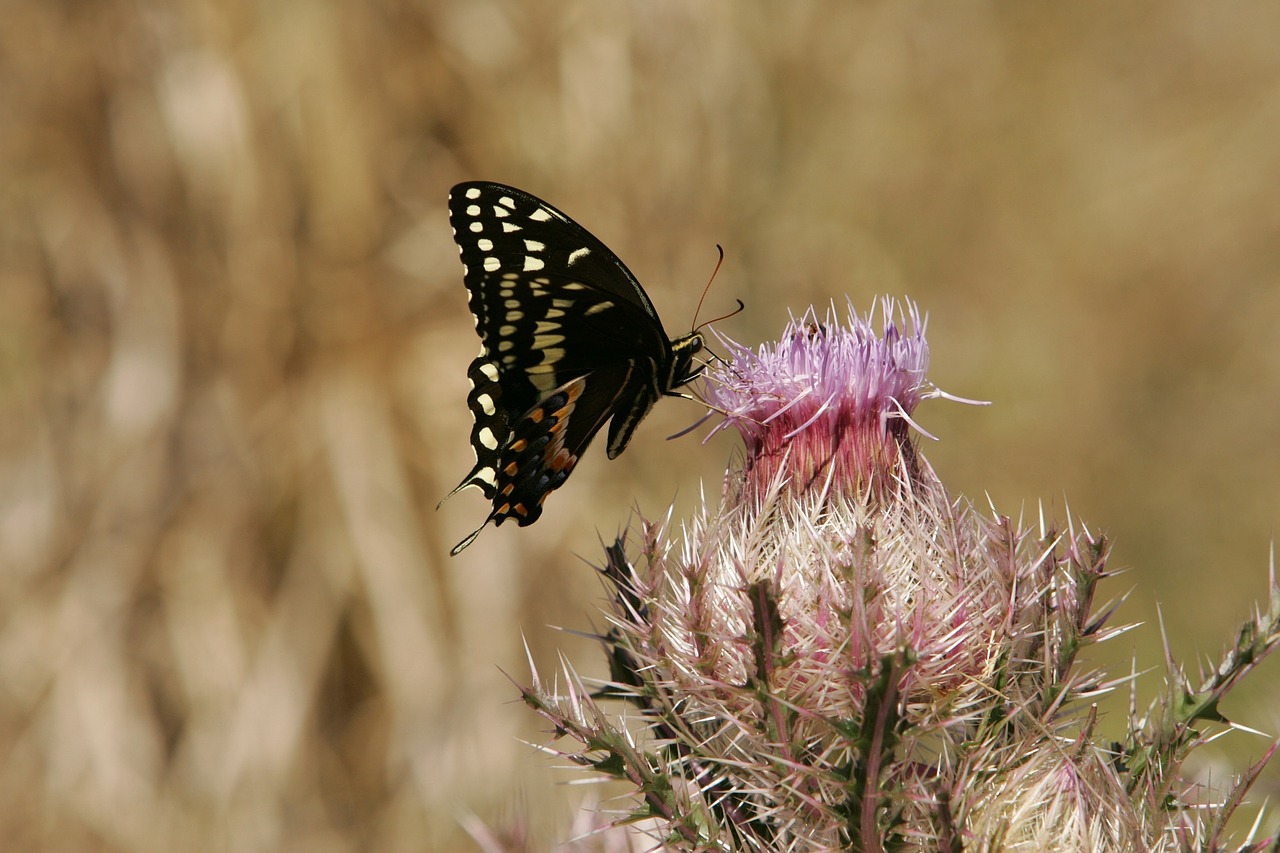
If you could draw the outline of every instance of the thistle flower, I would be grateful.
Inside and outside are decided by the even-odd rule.
[[[705,397],[744,438],[745,456],[728,474],[719,506],[704,506],[673,543],[669,522],[642,525],[639,560],[630,560],[623,539],[608,549],[603,571],[615,590],[607,647],[614,677],[592,698],[568,669],[565,694],[546,689],[537,678],[524,697],[577,746],[560,754],[633,784],[643,803],[619,822],[645,820],[664,847],[682,850],[1185,850],[1219,834],[1230,809],[1195,811],[1183,806],[1177,768],[1201,735],[1192,724],[1207,719],[1228,679],[1195,693],[1181,680],[1179,697],[1202,696],[1201,709],[1170,729],[1167,712],[1132,719],[1124,742],[1102,745],[1087,701],[1117,684],[1073,666],[1081,646],[1123,631],[1104,627],[1112,608],[1091,616],[1095,586],[1103,576],[1108,544],[1084,530],[1025,529],[1003,517],[988,518],[948,494],[916,445],[912,413],[924,398],[945,396],[927,381],[928,346],[916,307],[880,302],[880,330],[851,310],[846,324],[810,311],[787,326],[779,342],[753,350],[722,338],[731,356],[708,370]],[[1237,675],[1280,642],[1280,599],[1273,580],[1273,607],[1254,622],[1249,655],[1236,654]],[[636,738],[625,720],[608,718],[595,699],[625,699],[638,709],[650,737]]]

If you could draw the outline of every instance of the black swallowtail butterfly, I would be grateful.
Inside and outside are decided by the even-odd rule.
[[[487,181],[455,185],[449,196],[450,223],[461,254],[470,307],[482,345],[468,372],[472,387],[467,400],[475,421],[470,438],[477,464],[449,496],[471,485],[479,488],[494,506],[483,524],[450,551],[454,556],[469,545],[491,520],[496,526],[511,517],[522,527],[539,519],[546,496],[564,483],[593,437],[610,418],[607,453],[612,460],[624,451],[636,427],[660,397],[696,378],[702,370],[692,360],[705,342],[698,331],[670,341],[647,295],[631,272],[604,244],[556,208],[524,191]]]

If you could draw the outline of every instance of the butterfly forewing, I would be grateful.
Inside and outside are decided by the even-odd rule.
[[[456,185],[449,198],[450,219],[464,266],[464,279],[482,348],[469,370],[472,388],[467,400],[475,420],[471,438],[478,462],[456,490],[476,485],[494,504],[487,520],[499,524],[511,516],[522,526],[537,520],[545,496],[563,483],[593,437],[611,417],[608,453],[611,459],[624,449],[636,425],[659,398],[698,375],[691,360],[703,338],[694,333],[670,342],[645,292],[620,260],[597,239],[556,209],[525,192],[498,184],[475,182]],[[455,554],[475,539],[478,530],[453,549]]]
[[[450,193],[450,219],[466,270],[469,291],[473,265],[488,272],[505,271],[531,274],[541,272],[554,276],[588,282],[604,294],[611,294],[644,311],[662,331],[656,313],[647,295],[632,274],[610,249],[586,230],[554,207],[524,191],[494,183],[472,182],[456,185]]]

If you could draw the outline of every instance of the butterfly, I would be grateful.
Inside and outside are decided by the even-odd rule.
[[[562,212],[527,192],[497,183],[469,182],[454,186],[449,197],[449,218],[462,260],[470,307],[482,347],[467,371],[472,386],[467,401],[474,420],[470,441],[476,457],[474,468],[448,496],[474,485],[493,503],[485,522],[450,551],[454,556],[470,545],[489,522],[499,525],[510,517],[523,527],[539,519],[547,494],[563,485],[594,436],[609,422],[607,455],[612,460],[625,450],[637,426],[659,399],[696,378],[703,368],[693,361],[705,342],[698,331],[670,340],[652,304],[636,278],[609,248]]]

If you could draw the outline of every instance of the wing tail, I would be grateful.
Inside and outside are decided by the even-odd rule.
[[[450,550],[450,556],[456,556],[474,542],[478,536],[489,523],[492,519],[491,515],[480,526],[461,541]]]

